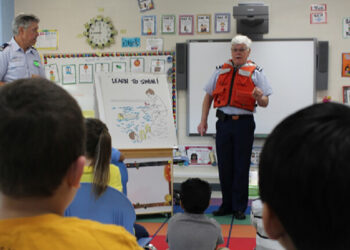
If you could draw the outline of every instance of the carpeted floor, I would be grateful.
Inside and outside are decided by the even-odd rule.
[[[248,208],[246,212],[247,218],[244,220],[234,220],[234,224],[233,226],[229,243],[229,249],[234,250],[253,250],[256,244],[255,239],[256,232],[255,228],[251,225],[250,220],[249,213],[250,209]],[[146,216],[138,216],[137,223],[143,225],[147,230],[152,237],[167,218],[165,215],[148,215]],[[225,242],[222,246],[227,246],[227,238],[229,234],[230,226],[232,217],[231,215],[218,217],[211,216],[211,212],[218,208],[218,202],[214,199],[212,199],[210,207],[206,211],[207,216],[215,218],[221,226],[223,235]],[[169,248],[166,242],[167,225],[166,223],[151,242],[158,250],[164,250]],[[174,213],[182,212],[182,209],[178,206],[174,206]]]

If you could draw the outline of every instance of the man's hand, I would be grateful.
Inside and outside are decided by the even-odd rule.
[[[259,106],[263,107],[267,107],[269,102],[269,98],[268,97],[263,95],[263,91],[260,88],[256,87],[255,87],[252,93],[253,98],[255,98]]]
[[[262,98],[263,94],[263,92],[260,88],[256,87],[255,87],[252,93],[253,98],[257,99],[255,100],[260,100]]]
[[[200,121],[202,122],[198,125],[197,129],[199,134],[202,136],[206,133],[208,127],[207,122]]]

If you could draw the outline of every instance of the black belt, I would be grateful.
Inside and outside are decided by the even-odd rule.
[[[223,121],[230,120],[237,120],[242,119],[251,118],[254,116],[251,114],[244,114],[240,115],[230,114],[231,115],[227,114],[226,114],[220,110],[217,110],[216,112],[216,116],[219,120]]]

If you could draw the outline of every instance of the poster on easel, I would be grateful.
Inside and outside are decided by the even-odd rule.
[[[139,73],[123,72],[115,72],[113,73],[97,75],[95,79],[95,86],[97,103],[97,107],[100,119],[107,123],[112,138],[118,138],[112,141],[113,146],[119,149],[152,148],[174,148],[177,144],[176,132],[172,113],[171,98],[169,94],[166,74]]]

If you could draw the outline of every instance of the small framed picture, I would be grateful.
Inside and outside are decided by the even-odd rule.
[[[211,15],[209,14],[200,14],[198,15],[197,16],[197,33],[202,34],[207,34],[211,33],[211,25],[210,27],[211,21]]]
[[[152,15],[148,16],[142,16],[141,22],[142,30],[142,35],[156,35],[156,17],[155,15]]]
[[[231,17],[230,13],[219,13],[215,14],[215,33],[229,33],[230,31],[230,25]]]
[[[154,7],[153,0],[138,0],[139,7],[141,12],[147,11],[153,9],[154,9]]]
[[[179,35],[191,35],[195,32],[193,32],[194,24],[194,16],[192,15],[180,15],[179,18]]]
[[[342,77],[350,77],[350,53],[342,53]]]
[[[344,86],[343,87],[343,103],[346,104],[350,105],[350,86],[348,85]]]
[[[162,15],[161,20],[161,33],[164,34],[175,34],[176,31],[175,30],[176,24],[175,26],[176,20],[176,19],[175,15]]]
[[[185,146],[185,148],[189,162],[190,165],[210,165],[212,164],[209,153],[213,150],[211,146]]]

